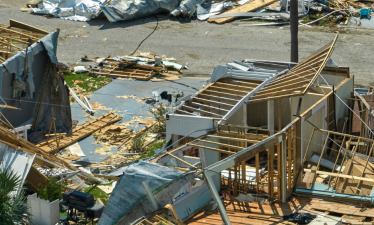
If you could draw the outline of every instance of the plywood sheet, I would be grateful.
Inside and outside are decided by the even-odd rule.
[[[235,8],[227,11],[224,13],[222,14],[230,14],[234,13],[247,12],[254,11],[258,9],[262,8],[275,2],[277,2],[277,0],[255,0]],[[208,19],[209,22],[214,22],[220,24],[225,23],[232,20],[236,18],[237,17],[228,17],[226,18]]]

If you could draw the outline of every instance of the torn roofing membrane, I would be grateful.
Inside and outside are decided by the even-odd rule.
[[[100,225],[112,224],[115,223],[132,210],[138,204],[140,200],[147,196],[145,191],[141,183],[144,180],[147,184],[152,192],[163,186],[165,184],[182,175],[182,172],[157,164],[144,161],[138,161],[127,167],[112,193],[111,197],[108,201],[99,222]]]

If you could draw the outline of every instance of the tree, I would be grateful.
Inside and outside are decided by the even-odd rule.
[[[2,171],[0,168],[0,224],[5,225],[13,225],[16,223],[24,223],[29,220],[29,216],[28,210],[27,212],[28,207],[26,203],[26,198],[23,189],[17,193],[17,187],[19,187],[21,180],[20,176],[17,176],[17,174],[11,170],[6,170]]]
[[[290,0],[290,21],[291,41],[291,62],[298,62],[298,0]]]

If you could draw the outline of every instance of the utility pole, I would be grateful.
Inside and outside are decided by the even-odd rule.
[[[298,63],[298,0],[290,0],[290,21],[291,41],[291,62],[295,62]]]

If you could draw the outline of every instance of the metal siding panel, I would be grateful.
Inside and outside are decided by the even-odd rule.
[[[166,129],[168,134],[182,135],[184,136],[196,130],[213,128],[213,120],[212,118],[204,117],[182,116],[173,115],[169,115],[169,120],[167,120],[166,125]],[[198,137],[202,135],[206,134],[206,131],[201,131],[193,133],[189,136],[194,137]]]
[[[33,99],[23,98],[21,100],[21,106],[22,110],[7,109],[3,109],[3,114],[12,125],[13,127],[17,127],[23,125],[32,123],[34,117],[42,87],[48,60],[48,55],[45,49],[34,56],[33,69],[33,74],[35,89],[35,96]],[[9,106],[19,107],[18,101],[13,98],[13,89],[11,85],[14,76],[8,73],[7,69],[3,70],[2,89],[2,97],[6,102]]]

